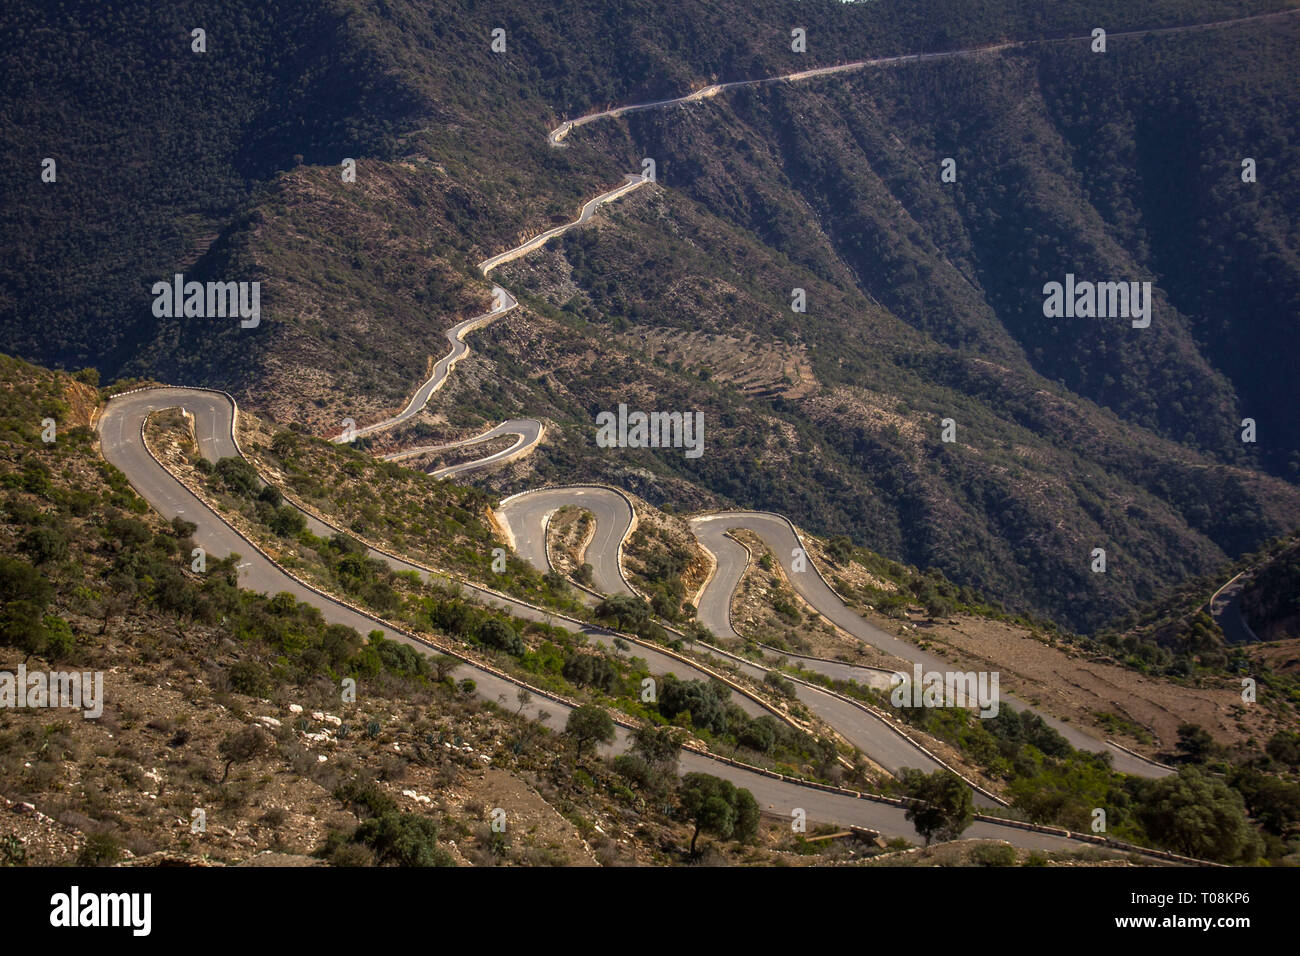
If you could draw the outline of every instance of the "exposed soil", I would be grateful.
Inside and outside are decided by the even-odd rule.
[[[963,614],[937,622],[920,613],[909,613],[906,622],[859,608],[872,624],[953,661],[961,669],[997,669],[1002,688],[1060,718],[1078,723],[1150,757],[1170,750],[1177,741],[1177,727],[1185,721],[1202,725],[1223,745],[1264,740],[1283,727],[1266,708],[1242,703],[1240,685],[1223,679],[1184,684],[1147,676],[1105,658],[1092,658],[1039,632],[1017,625]],[[907,667],[904,662],[868,647],[820,618],[790,587],[778,561],[767,572],[753,562],[743,577],[732,613],[743,634],[801,653],[891,669]],[[822,541],[805,534],[804,538],[819,568],[829,568],[856,584],[874,578],[856,563],[846,571],[829,564]],[[1300,641],[1289,647],[1283,642],[1259,652],[1275,664],[1281,661],[1300,662]],[[736,536],[759,558],[768,550],[755,534],[737,531]],[[774,609],[782,601],[794,603],[802,620],[795,624]],[[886,581],[873,585],[893,589]]]
[[[585,561],[585,552],[595,533],[596,526],[591,511],[573,506],[566,506],[559,509],[551,516],[548,530],[549,534],[547,541],[548,555],[553,567],[563,574],[573,576]]]

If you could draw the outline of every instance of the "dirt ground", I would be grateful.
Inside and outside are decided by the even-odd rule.
[[[668,514],[652,506],[637,496],[630,495],[638,516],[638,531],[644,530],[647,536],[660,538],[672,546],[685,548],[690,554],[690,558],[681,576],[681,580],[688,600],[697,592],[711,572],[713,562],[699,544],[686,521],[674,515]],[[636,541],[631,535],[624,552],[629,571],[639,574],[642,569]]]
[[[1002,688],[1051,713],[1080,725],[1092,726],[1126,746],[1149,755],[1174,747],[1179,723],[1188,722],[1203,725],[1220,743],[1231,745],[1253,737],[1261,741],[1274,732],[1273,719],[1261,708],[1242,704],[1239,686],[1224,681],[1204,686],[1185,685],[1147,676],[1102,659],[1095,659],[1035,637],[1023,627],[960,615],[956,624],[931,624],[918,619],[906,635],[966,668],[998,668]],[[900,624],[881,620],[875,623],[900,633]],[[1108,719],[1098,714],[1112,714],[1117,720]]]
[[[1294,676],[1300,674],[1300,637],[1258,645],[1249,652],[1252,657],[1266,663],[1274,670]]]
[[[967,615],[932,622],[922,613],[912,613],[906,622],[862,609],[863,616],[874,625],[953,661],[961,669],[997,669],[1003,689],[1061,718],[1089,728],[1150,757],[1175,746],[1179,723],[1200,723],[1223,745],[1265,740],[1282,726],[1265,708],[1242,703],[1240,685],[1226,680],[1182,684],[1146,676],[1104,658],[1092,658],[1024,627]],[[769,640],[776,635],[798,653],[893,669],[905,665],[896,658],[874,650],[824,621],[792,591],[777,561],[769,572],[752,563],[742,579],[733,612],[743,634]],[[1300,666],[1300,641],[1279,643],[1261,652],[1275,665]],[[792,597],[804,621],[792,626],[772,610],[772,596]],[[757,536],[741,531],[736,535],[758,558],[768,550]],[[829,567],[821,542],[805,534],[817,567]],[[856,585],[872,577],[866,570],[854,564],[849,571],[835,571]]]
[[[763,341],[748,333],[744,336],[718,335],[700,331],[640,325],[618,336],[620,343],[669,363],[681,362],[690,366],[709,368],[713,381],[732,385],[746,395],[774,396],[779,395],[792,399],[803,398],[813,393],[819,387],[803,345],[793,346]]]
[[[591,511],[573,506],[565,506],[554,512],[550,519],[547,542],[549,561],[560,573],[572,576],[584,561],[586,550],[595,534],[595,525]]]

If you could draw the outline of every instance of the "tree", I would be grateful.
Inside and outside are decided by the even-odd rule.
[[[1247,821],[1242,795],[1221,781],[1208,776],[1196,767],[1184,766],[1174,775],[1150,782],[1141,795],[1137,816],[1152,839],[1183,854],[1224,863],[1253,861],[1261,851],[1261,841]]]
[[[652,608],[642,599],[630,594],[615,594],[604,599],[595,607],[595,614],[599,619],[610,621],[619,629],[635,632],[640,627],[649,622]]]
[[[613,768],[634,784],[643,794],[660,802],[673,791],[677,773],[682,734],[677,730],[646,725],[635,730],[632,735],[632,752],[614,757]]]
[[[51,615],[47,616],[44,611],[54,595],[52,585],[37,569],[24,560],[0,556],[0,643],[23,650],[26,659],[34,655],[57,656],[67,651],[71,642],[60,640],[67,624]],[[57,635],[48,626],[56,620],[64,624]]]
[[[1233,775],[1230,783],[1233,788],[1242,794],[1245,806],[1252,819],[1265,831],[1279,837],[1285,836],[1300,819],[1300,784],[1262,773],[1255,768],[1247,768]]]
[[[64,560],[68,555],[69,551],[67,539],[57,528],[43,525],[28,530],[23,537],[19,546],[22,551],[31,557],[35,564],[39,565]]]
[[[1197,724],[1189,723],[1181,723],[1177,729],[1178,742],[1175,747],[1185,758],[1188,762],[1200,764],[1205,762],[1217,752],[1218,748],[1211,734],[1203,727]]]
[[[586,704],[578,707],[571,711],[564,732],[575,740],[578,755],[580,758],[585,742],[612,743],[615,738],[615,726],[611,717],[603,708],[593,704]]]
[[[765,714],[754,720],[748,722],[738,733],[737,737],[740,745],[750,748],[761,753],[770,753],[776,744],[779,733],[779,726],[774,717]]]
[[[675,774],[682,745],[682,732],[671,728],[645,725],[633,731],[632,738],[632,749],[650,765],[670,770]]]
[[[52,600],[53,588],[47,579],[30,564],[23,560],[0,556],[0,603],[7,603],[11,601],[29,601],[42,609]]]
[[[59,660],[67,656],[75,648],[76,640],[69,624],[63,618],[56,615],[46,615],[43,620],[43,643],[39,650],[40,655],[49,660]]]
[[[232,456],[219,459],[214,468],[214,472],[227,490],[239,495],[250,497],[256,494],[260,489],[261,483],[255,468],[242,458]]]
[[[270,741],[260,727],[253,724],[243,729],[227,735],[221,742],[218,749],[220,757],[225,761],[225,768],[220,783],[225,783],[233,764],[250,760],[270,750]]]
[[[846,536],[833,537],[827,544],[827,553],[837,565],[847,565],[852,558],[854,551],[854,546],[852,540]]]
[[[955,604],[948,598],[935,594],[927,597],[925,601],[926,613],[930,619],[950,617],[955,612]]]
[[[271,442],[271,449],[274,455],[283,460],[295,454],[298,450],[298,439],[290,432],[278,432]]]
[[[717,734],[726,733],[728,724],[724,701],[714,684],[697,680],[681,681],[669,673],[665,677],[660,689],[658,708],[661,714],[671,721],[683,712],[689,712],[692,726],[696,728],[705,728]]]
[[[121,845],[116,837],[110,833],[103,831],[90,833],[87,837],[86,842],[78,856],[78,863],[83,866],[105,866],[113,864],[120,858],[122,850]]]
[[[336,787],[332,795],[361,821],[364,815],[374,817],[397,811],[397,806],[394,800],[373,781],[358,776]]]
[[[936,836],[941,840],[955,839],[973,822],[974,812],[972,792],[966,783],[952,771],[940,769],[928,774],[912,768],[905,768],[899,776],[908,802],[905,816],[925,839],[927,847]]]
[[[733,838],[742,842],[752,839],[757,833],[760,810],[757,803],[748,790],[735,787],[731,782],[704,773],[689,773],[684,778],[679,794],[682,809],[686,817],[694,826],[690,849],[691,857],[697,856],[697,839],[702,832],[708,832],[723,840]]]
[[[1266,751],[1273,759],[1292,767],[1300,767],[1300,734],[1280,729],[1266,744]]]
[[[288,505],[282,505],[275,510],[267,523],[271,531],[281,537],[294,537],[301,533],[306,527],[306,518],[295,508]]]
[[[191,537],[197,530],[197,524],[193,522],[187,521],[178,515],[173,517],[171,524],[172,532],[175,537],[179,539],[186,539]]]
[[[450,655],[442,654],[435,656],[432,660],[432,665],[438,682],[440,683],[446,680],[454,669],[462,663],[460,659]]]
[[[21,650],[24,654],[24,663],[34,655],[42,656],[46,649],[48,634],[42,609],[37,604],[27,601],[12,601],[5,604],[0,609],[0,638],[4,644]]]
[[[479,640],[486,645],[506,652],[514,656],[522,655],[526,649],[524,644],[518,633],[506,622],[498,618],[488,618],[480,627],[478,633]]]
[[[573,652],[566,657],[561,672],[565,678],[576,684],[595,687],[611,693],[618,682],[618,672],[612,663],[602,655]]]
[[[796,697],[797,690],[793,681],[776,671],[772,670],[765,673],[763,681],[764,685],[782,696],[792,699]]]
[[[523,710],[532,699],[532,693],[526,688],[520,687],[516,694],[516,700],[519,705],[517,716],[521,714]]]

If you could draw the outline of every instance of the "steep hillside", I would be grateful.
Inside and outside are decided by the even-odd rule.
[[[627,484],[658,501],[678,495],[676,482],[652,493],[644,489],[646,471],[700,483],[728,502],[786,512],[820,533],[847,533],[876,550],[921,566],[932,565],[1019,608],[1043,612],[1077,628],[1090,628],[1189,573],[1204,573],[1251,544],[1294,527],[1300,500],[1293,486],[1212,459],[1129,424],[1018,364],[1002,364],[946,347],[914,331],[852,288],[825,283],[665,191],[629,199],[601,225],[565,240],[562,254],[540,254],[504,272],[545,295],[569,330],[598,340],[627,327],[663,343],[685,328],[707,337],[744,332],[774,346],[794,342],[806,350],[817,387],[798,397],[752,395],[712,376],[718,367],[701,352],[684,354],[674,366],[648,352],[615,362],[557,356],[545,323],[529,322],[518,340],[511,321],[483,338],[503,342],[511,365],[530,355],[533,376],[553,384],[527,408],[558,419],[554,397],[571,393],[586,414],[573,414],[566,459],[588,458],[584,472]],[[711,429],[707,454],[698,461],[649,452],[602,453],[590,444],[593,415],[620,402],[636,407],[703,409]],[[805,287],[818,315],[784,317],[779,289]],[[1088,556],[1096,546],[1107,550],[1107,573],[1093,574]],[[955,443],[940,440],[945,417],[958,424]],[[496,347],[484,345],[485,358],[498,360]]]
[[[359,40],[342,5],[268,5],[250,2],[159,5],[143,2],[113,4],[62,0],[9,4],[0,52],[0,76],[7,94],[0,108],[0,140],[17,173],[0,184],[4,255],[0,257],[0,328],[8,350],[71,367],[92,364],[111,374],[132,357],[153,328],[151,285],[177,271],[194,272],[193,278],[258,279],[258,275],[213,276],[199,264],[204,252],[229,226],[239,205],[276,171],[307,163],[336,163],[346,156],[387,154],[396,130],[410,126],[417,105],[380,54]],[[206,30],[206,52],[192,52],[191,29]],[[44,158],[55,160],[53,183],[42,180]]]
[[[235,4],[186,12],[206,24],[208,53],[191,53],[186,15],[68,3],[20,9],[0,60],[16,94],[2,125],[16,155],[61,157],[57,184],[7,185],[2,324],[15,350],[51,361],[223,387],[275,418],[324,435],[395,409],[445,349],[444,328],[486,307],[490,286],[474,273],[475,262],[574,215],[580,203],[653,157],[661,184],[602,211],[594,224],[498,274],[527,306],[474,337],[476,351],[409,434],[446,435],[519,414],[555,425],[538,454],[490,481],[504,491],[537,480],[607,479],[682,510],[725,503],[784,511],[815,531],[841,535],[1080,630],[1091,629],[1188,575],[1202,574],[1297,525],[1296,426],[1286,415],[1298,271],[1294,228],[1295,17],[1134,39],[1120,31],[1245,17],[1276,6],[1203,0],[1137,10],[1126,4],[787,4],[690,4],[670,19],[649,4],[498,11],[472,4],[326,3],[305,11]],[[557,150],[544,137],[561,119],[610,105],[680,94],[709,82],[766,76],[878,55],[977,47],[1026,40],[1009,50],[728,91],[700,102],[582,126]],[[593,414],[620,404],[703,411],[710,426],[703,459],[598,450],[591,440]],[[1153,323],[1139,330],[1120,319],[1044,319],[1042,285],[1070,274],[1153,282]],[[261,280],[262,324],[153,316],[149,285],[183,269],[189,278]],[[139,88],[156,88],[162,104],[126,143],[112,131],[140,111]],[[1085,34],[1100,22],[1113,36],[1104,56],[1051,38]],[[86,84],[56,69],[75,41]],[[1258,158],[1259,183],[1240,182],[1240,156]],[[809,31],[806,55],[789,49],[795,21]],[[1239,441],[1243,417],[1258,420],[1259,443]],[[359,158],[355,184],[339,176],[342,156]],[[790,311],[791,289],[807,290],[807,312]],[[1107,550],[1106,574],[1091,571],[1092,549]],[[504,54],[488,47],[497,25],[508,31]],[[956,182],[939,178],[943,158],[956,159]],[[956,442],[938,439],[945,418],[955,421]]]
[[[627,865],[684,863],[692,829],[684,817],[661,811],[674,800],[675,768],[645,763],[633,767],[581,752],[526,711],[527,696],[499,706],[474,695],[455,658],[425,655],[395,642],[325,622],[319,610],[285,595],[260,595],[237,587],[239,556],[210,560],[201,574],[191,565],[193,523],[163,521],[97,453],[92,423],[102,407],[90,374],[74,378],[0,356],[0,673],[97,672],[99,695],[82,711],[6,703],[0,717],[0,866],[104,866],[131,859],[152,865]],[[705,860],[765,864],[808,862],[787,824],[769,821],[755,828],[748,847],[717,841]],[[876,856],[882,848],[866,841],[835,857]],[[380,491],[397,508],[404,478]],[[504,808],[510,823],[504,832],[492,826],[495,808]],[[484,523],[449,499],[468,527]],[[356,681],[355,700],[340,695],[341,680]],[[352,554],[351,581],[367,583]],[[292,460],[299,453],[281,441],[277,452]]]
[[[1283,641],[1300,637],[1300,542],[1292,542],[1254,568],[1241,596],[1241,610],[1249,626],[1263,641]]]

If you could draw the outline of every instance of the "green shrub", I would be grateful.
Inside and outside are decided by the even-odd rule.
[[[971,859],[977,865],[989,867],[1006,867],[1015,865],[1017,858],[1017,851],[1010,845],[999,843],[982,844],[974,848],[971,853]]]

